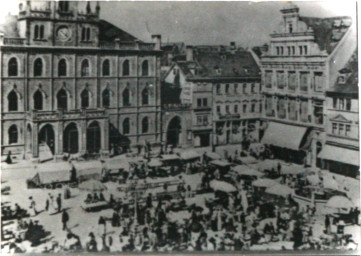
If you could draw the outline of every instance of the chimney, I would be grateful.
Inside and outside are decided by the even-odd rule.
[[[186,61],[192,61],[194,60],[193,55],[193,47],[191,46],[186,46]]]
[[[230,41],[230,48],[231,50],[235,50],[236,48],[236,44],[233,40],[231,43]]]
[[[155,44],[155,50],[160,50],[161,48],[161,36],[160,34],[156,34],[151,36],[153,44],[154,42]]]

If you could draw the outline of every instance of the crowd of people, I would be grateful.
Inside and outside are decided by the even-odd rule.
[[[171,174],[178,178],[179,182],[176,187],[177,197],[160,197],[149,188],[144,198],[138,198],[135,183],[149,174],[155,179],[154,169],[146,167],[144,162],[134,166],[133,171],[124,176],[123,182],[130,185],[134,191],[127,192],[127,198],[119,198],[115,200],[113,195],[106,196],[101,192],[88,193],[84,202],[88,204],[107,200],[112,209],[112,216],[108,218],[99,213],[98,225],[99,229],[89,233],[86,240],[81,234],[76,234],[66,225],[72,217],[70,212],[62,208],[62,193],[55,197],[49,193],[46,203],[45,211],[61,213],[62,228],[66,234],[65,242],[54,241],[51,247],[47,246],[43,252],[60,252],[64,251],[77,252],[83,251],[92,252],[122,252],[145,251],[149,252],[194,251],[236,251],[249,250],[258,246],[269,246],[277,244],[279,249],[333,249],[335,245],[328,240],[323,240],[315,236],[314,224],[317,220],[316,211],[314,206],[301,207],[291,195],[284,197],[267,195],[264,188],[254,188],[249,180],[245,180],[239,175],[230,175],[230,172],[209,164],[208,159],[204,157],[196,163],[188,166],[198,167],[189,173],[182,163],[172,166]],[[309,185],[306,179],[299,178],[295,175],[281,175],[282,167],[279,163],[276,167],[265,172],[265,176],[273,179],[280,178],[279,183],[287,185],[294,189],[301,189]],[[212,187],[211,182],[225,182],[237,188],[235,191],[224,191]],[[183,178],[192,173],[198,173],[200,182],[192,188]],[[324,235],[331,234],[330,225],[330,218],[326,214],[324,225]],[[41,233],[37,223],[31,225],[26,223],[28,232],[33,233]],[[355,243],[350,236],[342,237],[338,240],[344,245]],[[38,212],[34,199],[30,197],[30,211],[36,216]],[[359,212],[356,208],[352,213],[353,224],[357,224]],[[168,184],[164,181],[163,191],[168,192]],[[115,232],[107,232],[107,228]]]

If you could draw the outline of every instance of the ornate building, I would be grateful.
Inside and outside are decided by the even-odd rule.
[[[334,172],[349,176],[355,177],[359,176],[360,157],[359,150],[359,113],[358,90],[358,67],[357,50],[344,68],[339,71],[339,76],[333,87],[326,92],[326,112],[327,114],[326,143],[318,157],[321,161],[320,165],[323,169],[327,169]]]
[[[0,42],[2,113],[2,149],[4,154],[10,151],[14,154],[24,154],[28,158],[38,158],[44,148],[57,157],[61,157],[65,153],[93,153],[107,156],[110,150],[134,146],[147,142],[159,142],[161,133],[160,124],[160,92],[159,77],[161,55],[159,37],[154,37],[155,43],[145,43],[107,22],[99,19],[100,4],[88,2],[84,11],[79,10],[77,1],[58,1],[38,2],[27,1],[19,4],[19,16],[8,19],[8,23],[3,26]]]
[[[191,109],[191,123],[184,132],[185,136],[184,144],[192,145],[196,147],[212,147],[231,144],[239,144],[252,134],[255,140],[258,140],[258,133],[262,108],[262,103],[260,83],[261,76],[259,68],[251,53],[242,49],[238,49],[233,42],[229,47],[215,46],[188,46],[186,50],[186,61],[180,60],[176,61],[165,76],[164,81],[170,85],[177,86],[180,90],[179,96],[181,103],[190,105]]]
[[[281,158],[299,163],[316,164],[316,157],[325,142],[325,92],[335,82],[337,71],[343,67],[352,54],[356,46],[356,33],[350,17],[318,18],[304,17],[299,15],[299,8],[293,4],[289,4],[281,10],[282,16],[282,21],[276,31],[270,35],[271,39],[268,51],[261,56],[262,81],[262,87],[264,95],[264,118],[269,122],[262,142],[271,146],[274,150],[276,157]]]

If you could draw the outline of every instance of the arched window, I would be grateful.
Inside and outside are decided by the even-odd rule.
[[[43,59],[37,58],[34,63],[34,76],[42,76],[43,70],[43,65],[42,60]]]
[[[17,59],[14,57],[10,59],[8,63],[8,76],[17,76],[18,74],[18,66]]]
[[[129,134],[130,132],[130,120],[131,119],[127,118],[123,121],[123,134]]]
[[[8,111],[17,111],[18,109],[18,96],[14,90],[12,90],[8,95]]]
[[[149,103],[149,93],[148,88],[145,88],[142,92],[142,105],[148,105]]]
[[[57,97],[57,105],[58,109],[65,109],[66,111],[67,107],[67,92],[63,89],[62,89],[58,92]]]
[[[108,108],[110,105],[110,91],[107,89],[105,89],[102,94],[102,101],[103,107]]]
[[[85,41],[86,39],[86,28],[82,28],[81,41]]]
[[[58,76],[66,76],[67,74],[67,64],[65,59],[61,59],[58,64]]]
[[[90,41],[90,28],[87,28],[86,31],[86,41]]]
[[[147,117],[144,117],[142,121],[142,133],[147,133],[149,128],[149,122]]]
[[[42,110],[43,108],[43,96],[40,90],[38,90],[34,93],[33,97],[34,105],[34,109],[37,110]]]
[[[143,60],[142,67],[142,76],[148,76],[149,72],[148,62],[146,59],[144,62]]]
[[[82,61],[81,68],[81,75],[82,77],[89,76],[90,73],[89,62],[87,59],[85,59]]]
[[[42,25],[40,26],[39,39],[44,39],[44,25]]]
[[[38,39],[39,37],[39,26],[37,25],[35,25],[34,30],[34,39]]]
[[[130,104],[130,93],[128,88],[125,88],[122,94],[123,102],[123,106],[129,106]]]
[[[125,60],[123,63],[123,68],[122,72],[123,76],[129,76],[130,74],[130,69],[129,60]]]
[[[16,125],[12,125],[12,127],[11,125],[8,131],[9,140],[9,144],[10,144],[18,143],[18,130]]]
[[[110,74],[110,62],[107,58],[106,60],[104,60],[102,68],[102,75],[105,76],[109,76]]]
[[[84,89],[81,94],[81,107],[84,108],[88,108],[89,106],[89,91],[86,89]]]

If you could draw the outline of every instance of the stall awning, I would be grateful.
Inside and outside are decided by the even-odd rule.
[[[271,122],[265,132],[265,134],[262,140],[262,143],[291,149],[294,150],[299,150],[301,142],[305,134],[307,129],[306,127],[302,127],[283,124]]]
[[[210,162],[211,164],[221,167],[226,167],[231,165],[229,162],[221,160],[214,160]]]
[[[356,166],[359,166],[359,151],[339,147],[326,144],[320,153],[319,152],[318,158],[339,162]]]
[[[175,154],[165,154],[161,156],[162,160],[167,161],[179,160],[179,156]]]
[[[193,150],[186,150],[188,151],[184,151],[180,153],[180,157],[184,160],[189,160],[199,158],[202,156],[197,152]]]
[[[107,170],[118,170],[120,169],[129,170],[130,167],[129,162],[128,163],[125,159],[113,158],[112,158],[107,160],[105,165]]]

